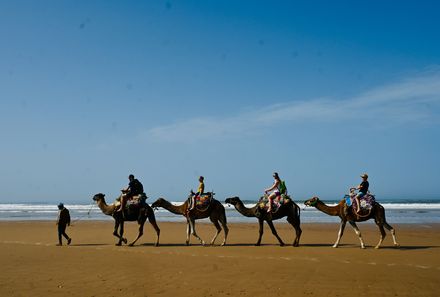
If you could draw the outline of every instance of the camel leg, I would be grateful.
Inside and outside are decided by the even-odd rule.
[[[129,244],[129,246],[133,246],[137,241],[143,234],[143,231],[145,220],[142,220],[139,224],[139,228],[138,235],[134,241]]]
[[[191,234],[199,240],[201,245],[205,245],[205,242],[200,238],[196,232],[195,227],[195,221],[194,219],[190,219],[190,223],[192,231],[191,230]]]
[[[189,221],[188,219],[187,224],[187,232],[186,245],[188,246],[190,242],[191,226],[190,222]]]
[[[216,239],[220,233],[222,229],[221,229],[220,225],[217,220],[216,220],[212,218],[210,218],[212,222],[216,228],[217,231],[216,232],[210,243],[210,245],[214,245],[214,243]]]
[[[379,228],[381,234],[380,239],[378,243],[375,247],[375,249],[379,249],[383,241],[386,236],[386,234],[384,228],[382,224],[377,224]]]
[[[293,242],[292,246],[297,247],[299,246],[299,242],[302,232],[301,227],[300,229],[300,224],[299,219],[295,219],[294,217],[290,217],[290,215],[287,219],[288,222],[292,225],[295,230],[296,236]]]
[[[115,220],[114,230],[113,235],[119,239],[120,241],[120,237],[118,233],[119,226],[119,222]]]
[[[280,237],[279,237],[275,228],[272,221],[268,220],[267,223],[269,226],[271,230],[273,235],[278,239],[280,246],[284,246],[284,243]]]
[[[222,246],[226,245],[227,238],[229,230],[229,228],[227,226],[226,216],[225,213],[223,217],[222,215],[219,220],[222,225],[224,232],[224,239],[221,245]]]
[[[122,220],[121,222],[115,223],[115,229],[113,235],[114,235],[119,238],[119,240],[116,244],[117,246],[121,246],[123,241],[126,245],[127,242],[127,239],[123,237],[124,231],[124,223]],[[117,232],[119,226],[119,235]]]
[[[360,241],[361,247],[363,249],[365,249],[365,245],[363,241],[361,233],[355,222],[350,221],[349,224],[350,222],[350,224],[353,228],[355,232],[358,236]]]
[[[122,234],[123,236],[123,231],[122,222],[115,220],[114,230],[113,235],[118,238],[118,242],[116,244],[117,246],[121,246],[123,239]],[[119,233],[118,235],[118,231],[119,229]]]
[[[396,240],[395,231],[393,227],[391,226],[386,222],[384,222],[384,227],[390,231],[393,239],[394,246],[396,247],[400,247],[400,245]]]
[[[160,229],[159,228],[156,222],[155,218],[154,213],[153,214],[148,216],[148,219],[151,225],[152,225],[156,232],[157,236],[156,242],[155,245],[156,247],[159,246]]]
[[[346,221],[341,221],[340,228],[339,230],[337,239],[334,245],[333,244],[333,248],[337,248],[339,245],[339,243],[343,235],[346,223]]]
[[[260,246],[261,241],[263,233],[264,225],[264,221],[261,219],[259,219],[259,237],[257,243],[254,245],[259,246]]]

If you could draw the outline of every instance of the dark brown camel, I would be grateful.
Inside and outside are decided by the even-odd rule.
[[[358,235],[362,249],[366,248],[365,247],[360,231],[355,222],[362,222],[374,218],[375,222],[379,228],[381,235],[380,239],[378,243],[374,248],[379,249],[386,235],[384,227],[390,231],[393,239],[394,246],[399,247],[399,245],[396,240],[395,233],[395,229],[386,222],[385,215],[385,211],[382,205],[376,202],[375,202],[371,211],[369,215],[362,217],[356,214],[350,209],[347,214],[344,212],[345,204],[346,204],[345,199],[341,200],[336,206],[328,206],[317,197],[314,197],[304,202],[306,206],[312,206],[325,213],[332,216],[338,216],[341,218],[341,222],[339,231],[337,239],[333,247],[337,248],[344,231],[347,220],[353,228],[356,234]]]
[[[290,199],[290,201],[284,204],[279,208],[277,212],[269,214],[264,210],[259,210],[258,204],[251,208],[247,208],[240,199],[239,197],[226,198],[225,203],[231,204],[235,207],[238,212],[247,217],[257,217],[259,224],[259,237],[256,245],[259,246],[261,242],[263,231],[264,221],[266,221],[269,226],[271,230],[273,235],[277,238],[281,246],[285,245],[282,240],[278,235],[272,221],[280,219],[287,216],[287,221],[294,227],[296,234],[295,238],[292,245],[296,247],[299,246],[299,242],[301,235],[302,231],[300,227],[300,209],[298,205]]]
[[[224,206],[216,199],[212,199],[210,206],[205,210],[201,211],[196,208],[190,211],[189,216],[190,217],[186,217],[187,221],[187,232],[186,245],[189,245],[190,239],[190,233],[199,240],[202,245],[205,245],[205,243],[197,234],[195,228],[195,220],[207,218],[209,217],[211,221],[217,229],[216,233],[209,244],[213,245],[217,237],[222,229],[219,223],[220,222],[223,227],[224,231],[224,239],[221,245],[224,246],[226,242],[229,229],[228,230]],[[184,215],[187,213],[188,205],[188,199],[182,204],[177,206],[172,204],[164,198],[159,198],[152,204],[152,208],[161,207],[173,213],[179,215]]]
[[[146,203],[144,207],[140,208],[135,211],[127,213],[126,209],[124,215],[120,212],[115,212],[116,206],[115,204],[107,205],[104,197],[105,195],[101,193],[94,195],[93,199],[97,204],[104,214],[114,217],[115,223],[113,235],[119,239],[116,245],[119,246],[123,243],[121,242],[127,243],[127,239],[123,237],[124,229],[124,221],[137,221],[139,225],[139,230],[138,235],[134,241],[129,244],[129,246],[133,246],[136,242],[143,234],[143,230],[145,222],[147,218],[155,230],[157,234],[157,238],[155,246],[159,245],[160,230],[156,222],[156,221],[153,209]],[[119,234],[117,233],[119,228]]]

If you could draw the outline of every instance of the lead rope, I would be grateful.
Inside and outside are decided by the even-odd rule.
[[[89,216],[90,216],[90,213],[95,204],[93,203],[91,203],[90,207],[87,213],[87,214],[81,216],[71,222],[71,226],[75,223],[79,221],[85,217],[86,215]]]

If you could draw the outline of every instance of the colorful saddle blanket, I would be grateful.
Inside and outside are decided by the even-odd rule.
[[[281,206],[291,201],[291,200],[290,196],[283,194],[282,195],[275,198],[272,203],[272,211],[270,212],[274,213],[278,211]],[[265,195],[261,197],[258,203],[259,208],[267,211],[267,210],[269,206],[269,200],[267,195]]]
[[[206,209],[210,204],[212,200],[212,196],[211,193],[207,193],[200,196],[196,196],[195,199],[195,207],[200,210],[201,209]]]
[[[360,210],[359,214],[368,214],[371,210],[373,207],[375,203],[375,196],[369,193],[368,193],[359,199],[360,205]],[[354,194],[350,194],[352,195],[346,195],[345,197],[346,203],[349,207],[350,205],[352,209],[356,214],[357,207],[357,203],[356,199],[354,199],[356,195]]]

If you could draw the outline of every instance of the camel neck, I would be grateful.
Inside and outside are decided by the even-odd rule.
[[[255,206],[251,208],[247,208],[240,199],[234,206],[238,212],[239,212],[243,215],[247,217],[255,217],[256,206]]]
[[[172,204],[169,202],[165,200],[164,200],[162,205],[160,206],[167,210],[175,214],[179,214],[180,215],[184,214],[184,211],[186,202],[181,205],[177,206]]]
[[[104,214],[108,215],[112,215],[113,214],[115,209],[115,205],[114,204],[110,205],[107,205],[104,199],[102,199],[97,202],[97,204],[98,206]]]
[[[319,210],[329,215],[334,216],[339,216],[339,204],[335,206],[329,206],[319,200],[316,204],[315,207]]]

